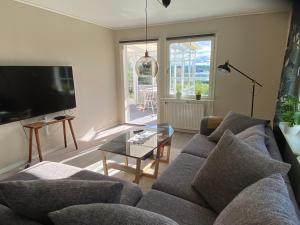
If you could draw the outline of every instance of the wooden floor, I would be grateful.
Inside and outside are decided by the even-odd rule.
[[[78,167],[97,172],[104,174],[103,169],[101,158],[101,153],[98,149],[100,145],[117,136],[121,133],[128,131],[130,129],[135,129],[136,127],[132,125],[121,125],[108,130],[95,133],[93,135],[84,137],[78,141],[79,150],[75,150],[74,145],[70,145],[66,148],[60,149],[54,152],[44,155],[44,160],[49,161],[58,162]],[[182,147],[192,138],[193,134],[189,133],[175,132],[172,140],[171,153],[171,163],[181,151]],[[117,170],[109,169],[109,175],[123,179],[132,182],[134,179],[134,175],[129,174]],[[154,181],[152,178],[142,177],[140,181],[139,185],[144,192],[148,191],[151,187]],[[108,160],[113,162],[124,163],[124,157],[120,156],[112,155],[108,154]],[[168,164],[164,163],[160,163],[159,176],[168,166]],[[22,168],[17,169],[19,170],[10,171],[12,172],[0,176],[0,179],[11,175],[21,170]],[[129,165],[135,166],[136,162],[132,159],[129,159]],[[142,162],[142,165],[145,165],[150,162]],[[32,164],[39,163],[36,159]]]

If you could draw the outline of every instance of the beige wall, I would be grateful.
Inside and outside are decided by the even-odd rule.
[[[151,27],[149,30],[150,38],[160,38],[159,45],[161,49],[161,54],[159,58],[160,67],[159,84],[161,85],[160,92],[160,97],[166,97],[165,91],[166,76],[166,37],[180,36],[196,34],[216,33],[216,65],[223,64],[225,60],[230,59],[231,63],[252,76],[264,85],[264,88],[258,88],[256,95],[255,116],[272,119],[275,112],[275,105],[282,67],[287,37],[289,20],[289,12],[276,13],[232,17],[185,23]],[[216,75],[215,84],[214,115],[224,115],[230,110],[236,111],[242,113],[249,114],[250,110],[252,85],[248,81],[234,71],[231,76],[227,77]],[[120,40],[135,40],[144,38],[144,29],[127,29],[114,32],[116,33],[116,46]],[[120,60],[119,53],[120,49],[116,48],[116,61]],[[120,68],[118,65],[117,72],[119,77],[118,81],[121,81],[121,74]],[[121,82],[119,82],[119,90],[122,90]],[[122,107],[121,100],[118,107]],[[122,111],[119,116],[122,120]]]
[[[144,29],[133,29],[114,31],[9,0],[0,0],[0,65],[73,65],[77,102],[78,108],[72,112],[76,115],[75,128],[78,137],[82,137],[88,132],[105,128],[115,124],[122,119],[122,82],[120,70],[120,52],[117,41],[122,40],[142,39],[144,35]],[[151,27],[149,32],[151,37],[160,39],[159,46],[159,55],[160,71],[159,80],[161,97],[165,96],[164,85],[166,81],[166,37],[192,34],[213,33],[217,34],[216,44],[217,48],[216,64],[222,63],[227,59],[247,73],[251,74],[266,87],[258,90],[255,114],[259,117],[272,118],[275,110],[275,101],[280,78],[288,27],[289,13],[275,13],[271,14],[244,16],[170,25]],[[229,109],[245,113],[249,113],[251,84],[235,73],[228,77],[216,76],[214,113],[223,116]],[[25,162],[27,158],[28,142],[20,123],[16,122],[0,126],[0,173],[8,169]],[[57,125],[49,128],[49,135],[44,130],[41,132],[44,151],[54,150],[62,146],[61,127]],[[41,118],[36,118],[21,122],[24,124]],[[117,80],[115,74],[115,67],[117,71]]]
[[[82,136],[92,129],[98,130],[112,125],[117,122],[117,115],[116,92],[114,43],[113,38],[113,31],[94,25],[29,6],[9,0],[1,0],[0,5],[0,65],[73,65],[77,102],[78,108],[73,112],[77,117],[74,125],[78,137]],[[0,173],[6,169],[22,163],[27,159],[28,143],[20,124],[17,122],[0,126]],[[63,143],[60,126],[49,127],[50,134],[46,136],[45,129],[41,132],[43,137],[42,140],[44,151],[59,148]],[[40,118],[27,121],[22,121],[23,124]]]

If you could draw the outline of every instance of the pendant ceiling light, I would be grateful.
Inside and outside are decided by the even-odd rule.
[[[149,76],[156,77],[156,76],[158,72],[158,65],[157,60],[150,56],[148,50],[148,0],[146,0],[146,6],[145,10],[146,16],[146,49],[145,56],[141,57],[137,62],[135,66],[136,72],[138,76]]]
[[[157,1],[165,7],[167,8],[170,4],[171,2],[171,0],[161,0],[163,1],[158,0]]]

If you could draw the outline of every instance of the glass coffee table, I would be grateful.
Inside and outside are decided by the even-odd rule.
[[[172,127],[167,124],[160,124],[160,125],[140,127],[134,130],[125,133],[113,139],[101,146],[100,146],[99,150],[101,150],[102,154],[103,167],[105,175],[108,175],[108,169],[112,168],[123,171],[128,173],[132,173],[136,176],[133,182],[139,183],[140,177],[145,176],[153,178],[157,178],[159,167],[159,162],[164,162],[168,163],[170,159],[170,151],[172,138],[174,131]],[[118,155],[121,155],[125,157],[125,164],[112,163],[108,163],[106,153],[110,153]],[[152,159],[152,161],[141,170],[141,160]],[[128,158],[136,159],[136,167],[132,167],[128,165]],[[154,171],[152,174],[145,172],[146,169],[153,166],[154,166]],[[167,149],[166,156],[164,156],[165,147]]]

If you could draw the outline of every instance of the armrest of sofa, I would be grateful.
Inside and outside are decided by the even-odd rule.
[[[223,117],[215,116],[208,116],[210,117],[205,117],[201,120],[200,133],[200,134],[208,136],[217,128],[222,121],[223,119]]]

